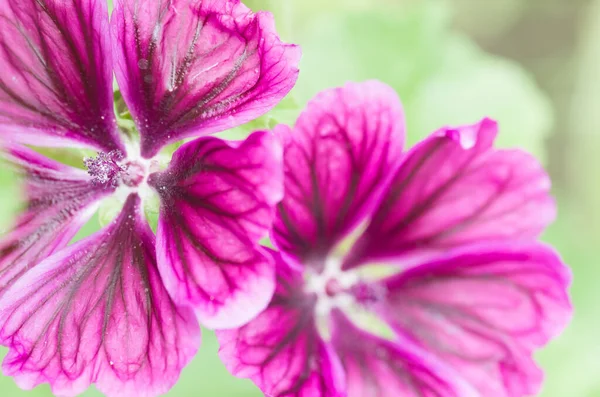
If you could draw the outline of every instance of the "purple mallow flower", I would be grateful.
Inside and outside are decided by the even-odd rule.
[[[487,118],[472,126],[440,129],[407,152],[401,151],[404,139],[403,113],[395,92],[380,83],[370,82],[322,92],[310,103],[293,128],[276,127],[284,137],[285,196],[278,208],[272,239],[280,251],[270,251],[277,264],[278,287],[268,308],[250,323],[237,329],[218,331],[221,358],[235,376],[251,378],[268,396],[431,397],[511,397],[537,393],[543,376],[531,357],[534,351],[560,332],[570,318],[571,308],[567,294],[570,273],[553,250],[535,240],[555,216],[555,206],[549,194],[550,180],[536,160],[520,150],[500,150],[492,148],[498,125]]]
[[[254,13],[236,0],[117,0],[110,23],[105,0],[0,0],[0,132],[6,158],[20,167],[26,188],[27,205],[13,229],[0,242],[0,342],[10,348],[2,369],[26,389],[47,381],[57,395],[75,395],[93,383],[108,396],[151,396],[167,392],[199,347],[200,337],[196,315],[202,324],[215,328],[241,326],[267,306],[275,287],[275,262],[257,243],[270,227],[276,203],[282,199],[282,143],[268,132],[256,132],[243,142],[227,142],[204,135],[236,126],[266,113],[289,92],[296,80],[299,49],[279,41],[270,13]],[[87,147],[97,149],[100,154],[84,159],[88,172],[57,163],[22,145]],[[122,211],[106,228],[74,244],[69,242],[105,199],[121,199]],[[113,70],[133,120],[116,119],[113,102]],[[166,170],[160,164],[159,151],[168,144],[193,136],[205,136],[179,147]],[[153,193],[160,201],[157,235],[153,234],[143,212]]]

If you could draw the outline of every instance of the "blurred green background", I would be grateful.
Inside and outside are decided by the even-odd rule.
[[[574,320],[565,334],[538,355],[547,374],[543,397],[600,397],[600,307],[596,299],[600,278],[600,206],[594,206],[600,197],[600,81],[600,0],[249,0],[245,3],[256,10],[265,9],[273,12],[284,40],[302,45],[304,53],[299,81],[291,96],[269,115],[251,124],[229,132],[227,136],[240,136],[252,129],[279,122],[293,123],[300,107],[318,91],[351,80],[380,79],[397,89],[405,106],[410,144],[442,125],[474,122],[486,115],[500,120],[502,146],[521,147],[534,153],[545,163],[554,180],[554,191],[559,203],[559,217],[544,238],[556,247],[573,269],[574,281],[571,291],[576,311]],[[262,395],[250,382],[230,377],[218,359],[216,340],[211,332],[204,331],[201,351],[169,396],[200,396],[249,397]],[[18,187],[12,174],[2,168],[0,176],[3,188],[0,197],[0,227],[7,228],[17,204],[14,199]],[[0,397],[52,396],[47,385],[28,392],[20,391],[10,378],[0,377]],[[100,396],[95,390],[89,390],[84,396]],[[87,226],[89,232],[98,227],[97,222]]]

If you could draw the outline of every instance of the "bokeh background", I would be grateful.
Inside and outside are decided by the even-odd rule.
[[[559,218],[543,238],[556,247],[573,270],[574,280],[571,291],[576,311],[572,324],[562,336],[537,356],[548,373],[542,397],[598,397],[600,391],[600,204],[600,156],[600,0],[247,0],[246,4],[256,10],[269,10],[275,14],[278,28],[285,40],[302,45],[304,54],[298,85],[286,100],[266,117],[224,135],[240,138],[251,129],[280,122],[293,123],[301,107],[319,90],[352,80],[379,79],[393,86],[401,97],[405,107],[409,140],[411,144],[442,125],[475,122],[485,115],[501,121],[500,142],[502,146],[523,148],[538,156],[546,165],[554,180],[554,192],[559,204]],[[181,380],[167,396],[250,397],[263,395],[248,381],[236,379],[229,375],[217,358],[217,344],[213,334],[205,330],[201,352],[183,374]],[[19,183],[9,171],[0,168],[0,228],[8,228],[18,204]],[[19,390],[11,379],[0,375],[0,397],[52,396],[47,385],[28,392]],[[100,227],[96,218],[86,228],[86,234]],[[90,390],[84,396],[100,396],[96,390]]]

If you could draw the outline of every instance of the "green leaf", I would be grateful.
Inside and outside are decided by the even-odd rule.
[[[14,167],[3,160],[0,160],[0,186],[2,186],[2,193],[0,196],[0,235],[2,235],[11,228],[18,213],[22,210],[25,203],[25,199],[22,184]]]
[[[0,375],[0,392],[2,396],[11,397],[51,397],[53,396],[48,385],[40,386],[32,390],[25,391],[19,388],[11,377]],[[0,360],[3,360],[5,355],[6,355],[7,349],[3,347],[0,347]]]
[[[98,218],[99,226],[102,228],[110,224],[119,214],[123,206],[123,201],[114,196],[106,197],[102,201],[98,211]]]
[[[234,140],[240,140],[244,139],[254,131],[265,130],[271,130],[278,124],[294,125],[297,118],[301,110],[301,106],[298,102],[292,95],[288,95],[272,110],[263,116],[238,127],[233,128],[216,135],[223,139]]]
[[[265,246],[272,249],[276,249],[275,248],[270,238],[270,237],[266,236],[268,237],[263,237],[260,241],[260,245]]]
[[[84,158],[89,157],[95,157],[98,153],[92,149],[52,147],[32,147],[30,148],[41,154],[60,163],[68,165],[74,168],[85,169]]]
[[[574,318],[562,335],[561,335],[536,355],[546,373],[542,397],[555,397],[574,396],[591,397],[599,395],[595,393],[600,387],[600,382],[594,370],[584,370],[596,368],[600,351],[597,331],[600,327],[600,307],[597,303],[598,280],[600,280],[600,267],[595,265],[600,262],[600,251],[584,239],[573,237],[581,235],[586,226],[580,223],[581,206],[572,202],[571,194],[569,193],[558,199],[559,217],[544,236],[544,240],[552,245],[561,255],[565,263],[571,268],[573,283],[570,289],[570,294],[574,308]]]
[[[144,212],[150,226],[152,230],[156,233],[159,215],[160,207],[160,199],[158,194],[153,194],[149,197],[144,197]]]
[[[342,85],[348,81],[361,81],[371,79],[379,79],[389,84],[397,90],[402,98],[409,97],[428,78],[438,61],[437,54],[441,51],[448,15],[444,2],[420,2],[412,6],[383,8],[375,10],[348,10],[334,14],[322,13],[316,14],[304,25],[304,29],[295,36],[303,51],[299,81],[294,91],[298,98],[304,102],[313,97],[317,92],[330,87]]]
[[[78,232],[73,238],[70,243],[74,243],[90,236],[99,230],[100,230],[101,226],[99,219],[99,215],[97,212]]]
[[[549,100],[536,85],[532,77],[517,64],[504,59],[493,57],[483,52],[465,37],[453,36],[441,56],[439,62],[440,66],[436,72],[421,84],[416,94],[407,104],[407,120],[410,133],[409,137],[413,143],[442,126],[474,123],[486,115],[499,121],[500,125],[498,144],[504,147],[522,147],[542,159],[545,155],[544,141],[554,122],[552,110]]]

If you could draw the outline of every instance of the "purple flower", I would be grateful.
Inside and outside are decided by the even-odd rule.
[[[20,169],[25,183],[27,203],[13,230],[0,241],[0,342],[10,348],[2,369],[26,389],[48,381],[56,395],[76,395],[93,383],[108,396],[153,396],[169,391],[200,345],[198,320],[207,326],[217,328],[243,325],[268,305],[275,288],[275,262],[257,243],[271,226],[275,205],[283,195],[282,146],[270,132],[256,132],[243,142],[226,142],[206,135],[245,123],[267,112],[290,91],[296,80],[299,48],[280,42],[270,13],[253,13],[237,0],[117,0],[110,23],[105,0],[0,0],[0,126],[6,157]],[[84,160],[88,172],[60,164],[22,145],[95,147],[100,153]],[[108,227],[72,245],[68,243],[107,198],[121,199],[122,211]],[[113,108],[113,70],[134,123],[116,118]],[[161,168],[158,155],[164,145],[194,136],[204,136],[179,148],[167,169]],[[143,212],[150,193],[160,197],[158,232],[154,237]]]
[[[250,378],[269,396],[347,396],[351,397],[440,396],[521,396],[538,392],[543,375],[532,359],[533,350],[545,344],[565,326],[572,312],[566,290],[570,273],[552,249],[536,241],[541,231],[554,219],[555,207],[549,195],[550,180],[536,160],[520,150],[500,150],[491,148],[498,128],[489,118],[469,127],[443,128],[403,154],[403,113],[395,92],[380,83],[370,82],[322,92],[310,103],[292,131],[284,125],[276,128],[285,138],[285,196],[278,208],[272,239],[280,251],[270,253],[277,262],[278,287],[268,308],[250,323],[237,329],[219,331],[220,355],[230,371],[240,377]]]

